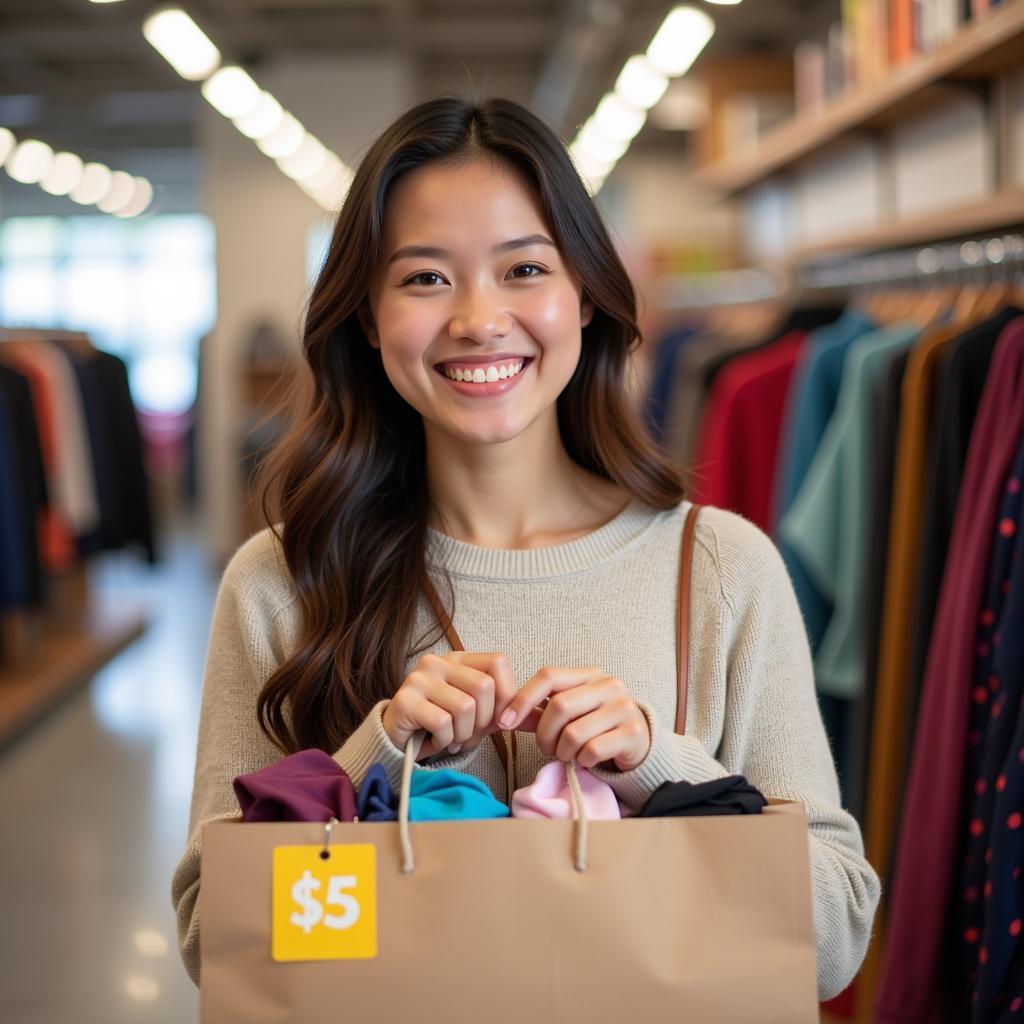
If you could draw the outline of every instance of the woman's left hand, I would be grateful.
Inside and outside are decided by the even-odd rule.
[[[569,668],[547,667],[537,672],[517,693],[499,720],[501,728],[535,732],[538,748],[546,755],[565,762],[574,761],[582,767],[591,768],[612,760],[621,772],[638,766],[647,755],[652,740],[645,716],[629,696],[622,679],[606,676],[601,668]]]

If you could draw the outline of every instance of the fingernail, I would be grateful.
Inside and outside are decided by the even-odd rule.
[[[453,755],[458,753],[461,749],[462,745],[460,744],[451,744],[448,749],[449,753]]]
[[[503,712],[499,719],[499,724],[502,728],[507,729],[511,727],[515,721],[516,715],[514,711],[510,708]]]

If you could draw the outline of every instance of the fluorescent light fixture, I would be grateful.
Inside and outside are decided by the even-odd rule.
[[[241,118],[255,110],[262,98],[261,90],[249,75],[242,68],[235,66],[222,67],[203,83],[201,90],[203,95],[221,114],[230,119]]]
[[[593,119],[601,133],[610,139],[628,142],[633,139],[642,127],[646,119],[646,112],[631,106],[615,93],[609,93],[602,98],[595,111]]]
[[[630,58],[624,66],[615,84],[615,93],[630,106],[644,110],[648,110],[660,100],[668,85],[668,78],[654,67],[644,55],[637,55]]]
[[[299,148],[287,156],[276,161],[279,168],[292,179],[297,181],[306,179],[316,175],[327,161],[327,151],[323,144],[314,136],[307,133]]]
[[[99,201],[109,191],[112,177],[112,173],[106,165],[93,162],[84,165],[81,179],[76,187],[70,192],[70,197],[73,201],[82,205],[91,205]]]
[[[577,138],[575,145],[577,149],[600,161],[609,162],[617,161],[623,154],[629,146],[628,140],[614,140],[605,135],[596,124],[595,120],[592,116],[584,125]]]
[[[717,5],[723,6],[727,6],[738,5],[742,0],[706,0],[706,2]]]
[[[616,161],[612,160],[602,160],[595,157],[575,144],[569,147],[570,155],[581,176],[592,178],[603,177],[607,175],[614,166]]]
[[[233,119],[236,128],[244,135],[252,139],[261,139],[273,133],[279,126],[284,115],[283,108],[273,95],[265,91],[261,91],[260,99],[252,110],[242,116]]]
[[[39,183],[50,171],[54,157],[53,150],[46,143],[31,139],[19,143],[6,163],[7,172],[14,180],[27,184]]]
[[[137,216],[148,208],[153,198],[154,191],[150,182],[145,177],[135,177],[135,193],[128,204],[116,212],[115,216],[122,218]]]
[[[46,177],[40,182],[40,186],[47,192],[56,196],[68,195],[78,184],[81,179],[83,171],[83,161],[75,154],[68,152],[60,152],[55,154],[51,168]]]
[[[14,150],[16,146],[16,139],[13,133],[7,128],[0,127],[0,166],[2,166]]]
[[[111,184],[109,190],[96,204],[100,211],[106,213],[114,213],[128,205],[134,195],[135,189],[135,180],[131,175],[123,171],[113,171],[111,178]]]
[[[266,156],[277,159],[287,156],[299,149],[306,135],[305,130],[295,117],[289,113],[285,112],[279,125],[273,133],[257,141],[257,146]]]
[[[220,52],[185,11],[177,8],[168,8],[153,14],[146,19],[143,25],[143,33],[148,42],[166,59],[183,78],[193,81],[206,79],[220,64]]]
[[[325,160],[320,168],[312,174],[302,177],[301,183],[314,189],[325,187],[331,184],[343,171],[344,165],[340,159],[332,152],[328,151]]]
[[[686,73],[714,34],[714,22],[706,13],[693,7],[680,6],[674,8],[668,15],[646,51],[646,56],[655,68],[671,78]]]

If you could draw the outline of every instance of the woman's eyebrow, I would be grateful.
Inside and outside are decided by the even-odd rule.
[[[438,247],[417,245],[407,245],[396,250],[388,259],[388,265],[400,259],[407,258],[444,258],[450,255],[448,251]],[[541,244],[557,248],[552,240],[541,234],[532,234],[523,237],[512,239],[494,246],[492,250],[495,254]]]

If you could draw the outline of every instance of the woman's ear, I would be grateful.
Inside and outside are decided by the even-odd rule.
[[[371,346],[376,349],[380,348],[379,336],[368,301],[364,301],[357,309],[357,314],[361,326]]]
[[[581,327],[586,327],[592,320],[595,310],[595,304],[589,301],[585,300],[581,304]]]

